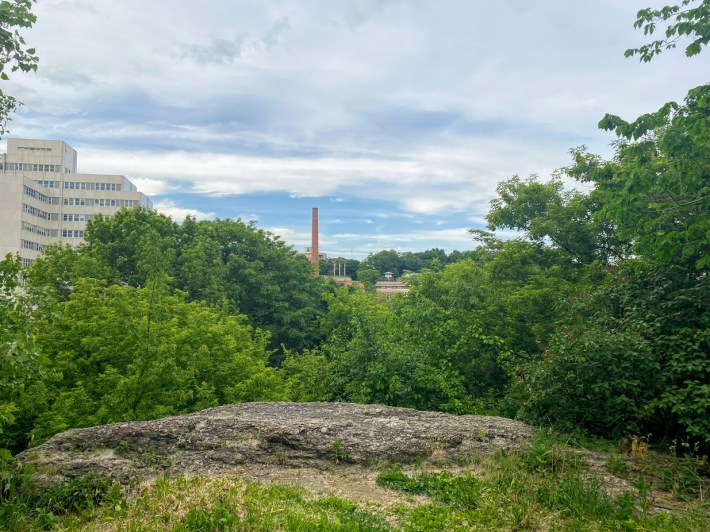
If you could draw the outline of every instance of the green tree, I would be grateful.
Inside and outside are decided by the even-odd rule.
[[[15,72],[19,70],[23,72],[36,71],[38,58],[35,54],[35,48],[25,48],[26,43],[18,28],[29,28],[35,23],[36,17],[31,11],[34,0],[2,0],[0,4],[0,79],[5,81],[9,80],[8,72]],[[6,94],[0,89],[0,135],[6,135],[9,116],[21,103],[15,97]]]
[[[367,290],[374,291],[375,285],[382,277],[379,271],[371,268],[362,268],[357,270],[356,279],[364,284]]]
[[[37,373],[39,355],[34,343],[35,325],[35,316],[32,303],[20,290],[20,260],[9,255],[0,262],[0,435],[8,425],[13,424],[17,400],[25,391],[28,384]]]
[[[595,184],[594,198],[603,206],[596,218],[615,224],[618,234],[632,242],[635,253],[666,263],[680,260],[693,262],[699,270],[710,266],[710,168],[710,144],[707,140],[710,134],[710,85],[703,85],[690,91],[683,106],[672,102],[665,105],[657,112],[644,115],[631,123],[615,116],[608,115],[599,123],[602,128],[615,131],[619,137],[615,160],[608,161],[583,153],[577,153],[576,164],[570,171],[575,177]]]
[[[197,302],[187,302],[183,293],[170,294],[164,278],[150,278],[145,288],[113,285],[94,279],[80,280],[67,301],[61,304],[59,317],[42,323],[43,335],[37,340],[56,373],[46,384],[46,411],[25,413],[34,418],[34,435],[41,440],[67,428],[127,420],[148,419],[187,412],[230,402],[279,399],[282,386],[276,370],[266,367],[268,355],[266,334],[248,326],[243,318],[225,315]]]
[[[567,255],[569,265],[585,265],[597,260],[607,263],[623,256],[625,251],[622,244],[616,237],[612,225],[594,216],[599,207],[593,197],[575,190],[565,190],[560,176],[556,176],[546,183],[540,183],[535,175],[524,181],[515,176],[500,183],[497,188],[498,195],[491,203],[491,209],[486,217],[491,230],[505,228],[523,231],[527,238],[536,242],[549,242],[551,246]]]
[[[658,54],[665,50],[675,48],[680,39],[687,38],[692,41],[685,48],[686,56],[691,57],[700,53],[710,40],[710,0],[683,0],[677,5],[671,5],[658,9],[647,8],[639,11],[634,26],[638,28],[643,28],[645,36],[654,34],[659,24],[667,23],[664,33],[665,38],[655,40],[643,46],[626,50],[625,57],[631,57],[638,54],[640,61],[649,62]]]
[[[396,278],[402,273],[402,261],[399,254],[394,250],[385,250],[369,255],[363,262],[362,260],[361,268],[373,269],[378,271],[382,277],[387,272],[392,272]]]

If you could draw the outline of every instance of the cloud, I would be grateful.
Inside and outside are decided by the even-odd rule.
[[[204,46],[193,44],[178,43],[178,49],[182,58],[190,58],[202,65],[215,64],[219,65],[232,63],[243,55],[250,45],[247,34],[241,34],[230,40],[224,39],[213,39],[208,45]]]
[[[127,175],[145,191],[163,195],[175,190],[200,194],[199,211],[223,217],[254,210],[250,205],[215,208],[221,198],[260,194],[293,199],[328,197],[339,214],[351,204],[386,202],[392,211],[342,218],[346,224],[366,218],[378,221],[352,230],[395,236],[394,223],[404,221],[419,227],[443,219],[456,228],[483,219],[498,182],[516,173],[545,175],[569,162],[567,148],[583,145],[609,156],[611,135],[597,130],[596,124],[606,111],[631,119],[670,100],[681,100],[690,87],[706,82],[710,53],[686,61],[679,50],[664,53],[648,65],[624,59],[622,51],[647,39],[632,27],[638,8],[663,4],[662,0],[585,2],[516,0],[483,3],[455,0],[446,3],[415,0],[265,0],[261,2],[176,0],[172,2],[61,0],[45,0],[36,4],[37,23],[22,34],[41,56],[38,74],[17,72],[2,90],[25,102],[11,123],[12,135],[30,138],[60,138],[78,148],[80,171]],[[285,228],[286,221],[255,210],[261,223]],[[387,245],[381,238],[366,245]]]
[[[193,216],[197,221],[215,218],[215,212],[204,212],[194,209],[177,206],[172,200],[167,199],[156,203],[154,205],[155,210],[161,213],[169,216],[176,221],[181,222],[188,216]]]
[[[130,179],[140,192],[150,196],[155,195],[161,195],[170,191],[174,191],[179,187],[171,186],[167,181],[138,177],[134,177]]]
[[[251,214],[242,214],[237,216],[237,219],[240,219],[244,221],[249,222],[253,221],[256,222],[260,219],[258,215],[254,213],[249,213]]]

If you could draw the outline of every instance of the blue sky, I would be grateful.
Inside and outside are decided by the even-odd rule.
[[[677,49],[646,65],[622,56],[625,49],[645,42],[642,32],[632,29],[637,9],[664,3],[640,0],[499,0],[491,3],[472,0],[121,0],[38,0],[36,26],[25,33],[28,44],[37,48],[41,64],[36,74],[14,76],[2,88],[25,103],[10,125],[12,137],[63,139],[79,151],[79,171],[124,174],[152,197],[157,209],[179,220],[190,213],[200,219],[241,217],[279,235],[300,250],[309,243],[310,207],[320,208],[321,248],[328,254],[359,258],[377,250],[473,249],[467,228],[480,228],[498,182],[515,174],[547,176],[569,162],[568,149],[584,144],[597,153],[610,155],[613,137],[595,127],[606,111],[629,118],[654,110],[668,100],[681,100],[689,88],[707,82],[708,53],[689,60]]]

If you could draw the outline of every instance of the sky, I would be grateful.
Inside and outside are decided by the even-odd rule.
[[[10,137],[64,140],[78,151],[79,172],[125,175],[153,200],[156,209],[179,221],[189,214],[199,219],[240,218],[275,233],[301,252],[310,242],[311,207],[320,208],[320,249],[329,255],[360,259],[379,250],[415,251],[433,248],[466,250],[476,248],[466,230],[482,227],[498,182],[514,175],[549,178],[553,171],[570,163],[569,149],[582,145],[608,158],[614,136],[596,126],[606,112],[632,119],[671,100],[681,101],[689,89],[708,81],[710,53],[686,59],[681,50],[666,52],[650,63],[624,58],[623,50],[645,43],[643,32],[632,28],[637,10],[665,3],[646,0],[234,0],[38,0],[36,25],[23,33],[29,46],[36,47],[40,62],[36,74],[15,74],[1,88],[24,103],[10,124]]]

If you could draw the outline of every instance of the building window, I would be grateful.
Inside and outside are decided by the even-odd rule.
[[[31,224],[27,222],[23,222],[23,231],[24,231],[40,235],[41,236],[53,236],[51,230],[46,228],[41,227]]]
[[[63,221],[68,222],[85,222],[87,218],[88,217],[84,214],[63,214]]]
[[[117,205],[117,200],[115,199],[96,199],[95,201],[95,205],[101,207],[116,207]]]
[[[37,251],[43,251],[45,246],[41,244],[34,242],[26,240],[22,240],[22,248]]]
[[[120,184],[112,183],[97,183],[95,184],[95,188],[96,190],[117,191],[121,191],[121,186]]]
[[[57,202],[53,202],[52,198],[37,191],[25,185],[24,188],[24,193],[29,196],[45,203],[51,204]]]
[[[62,237],[65,238],[83,238],[84,236],[84,231],[82,230],[62,230]]]
[[[64,198],[64,205],[78,206],[82,206],[87,205],[87,199],[85,198]]]
[[[18,151],[39,151],[52,152],[51,148],[39,147],[34,147],[18,146]]]
[[[49,213],[46,212],[29,205],[23,203],[23,211],[27,213],[37,217],[46,220],[55,219],[57,218],[51,218]]]

